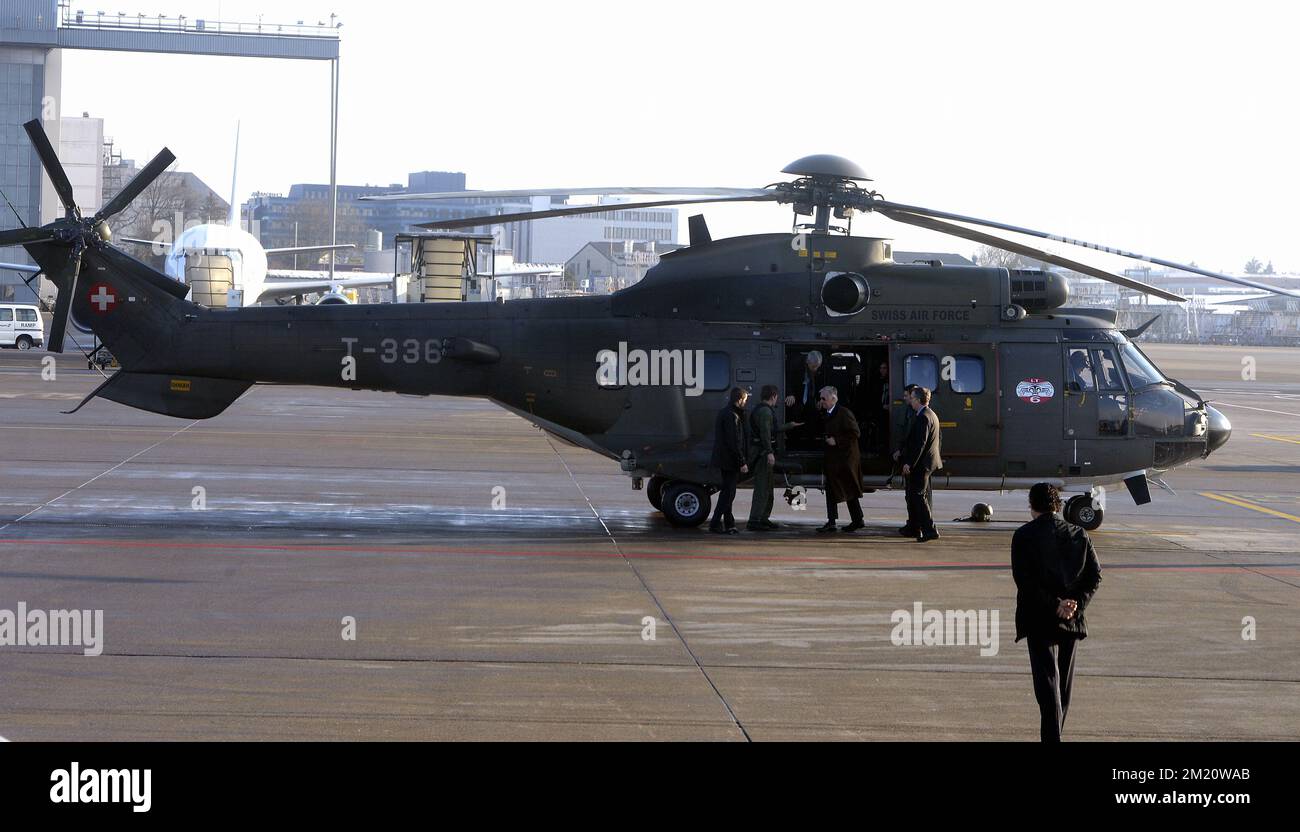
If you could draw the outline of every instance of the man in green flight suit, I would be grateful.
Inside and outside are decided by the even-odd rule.
[[[766,531],[778,528],[778,524],[769,520],[774,502],[774,469],[777,434],[802,425],[801,421],[778,424],[775,408],[779,398],[779,389],[774,385],[764,385],[760,392],[760,404],[750,413],[752,444],[751,455],[757,454],[750,466],[754,474],[751,510],[746,528],[750,531]]]

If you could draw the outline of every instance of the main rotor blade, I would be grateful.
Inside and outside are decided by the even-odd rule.
[[[176,157],[167,148],[163,148],[148,165],[144,168],[95,215],[96,222],[110,218],[124,209],[175,161]]]
[[[1277,294],[1300,298],[1299,293],[1242,278],[1222,274],[1188,265],[1049,233],[1002,223],[919,207],[883,201],[872,202],[873,208],[886,208],[934,218],[953,220],[1022,234],[1104,252],[1131,259],[1143,261]]]
[[[569,216],[644,208],[707,203],[721,203],[774,201],[779,197],[776,193],[764,192],[760,195],[705,198],[701,199],[656,201],[633,203],[611,203],[565,207],[541,211],[451,219],[418,224],[416,227],[430,229],[445,229],[468,228],[506,223],[529,221],[554,217]]]
[[[5,247],[45,241],[55,238],[48,230],[38,227],[30,227],[0,231],[0,247]]]
[[[1178,295],[1139,281],[1124,277],[1026,245],[990,235],[984,232],[948,223],[928,217],[897,210],[877,208],[885,216],[900,222],[959,237],[1016,253],[1092,276],[1171,301],[1182,302],[1186,299]]]
[[[80,218],[80,212],[75,202],[73,188],[59,159],[39,119],[34,119],[24,124],[24,128],[43,166],[68,214]]]
[[[404,194],[396,193],[362,197],[362,201],[430,200],[480,198],[525,198],[535,196],[622,195],[730,196],[757,196],[768,192],[764,189],[709,187],[637,187],[615,186],[610,187],[556,188],[479,191],[463,191]]]
[[[79,275],[82,263],[83,247],[79,245],[75,248],[74,261],[71,278],[66,289],[60,286],[53,316],[49,338],[47,342],[47,349],[52,352],[62,353],[64,337],[70,315],[71,307],[77,293]]]

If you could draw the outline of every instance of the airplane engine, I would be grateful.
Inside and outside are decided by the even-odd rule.
[[[356,302],[342,292],[332,291],[322,295],[315,305],[327,305],[350,304]]]

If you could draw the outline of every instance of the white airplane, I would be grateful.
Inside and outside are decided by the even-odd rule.
[[[394,276],[384,273],[337,272],[332,279],[327,271],[268,269],[268,256],[278,254],[327,252],[355,248],[350,244],[305,246],[267,249],[251,234],[240,227],[236,197],[239,139],[237,128],[229,214],[225,224],[204,224],[186,228],[169,247],[166,240],[147,240],[125,237],[118,240],[149,246],[158,254],[165,253],[164,270],[166,274],[191,287],[191,300],[209,307],[243,306],[260,304],[280,298],[322,293],[319,303],[350,303],[345,290],[391,284]]]

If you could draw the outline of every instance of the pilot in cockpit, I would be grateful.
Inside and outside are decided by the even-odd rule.
[[[1096,389],[1093,373],[1090,367],[1086,350],[1079,349],[1071,351],[1069,362],[1071,371],[1071,377],[1069,383],[1069,389],[1076,392],[1091,391]]]

